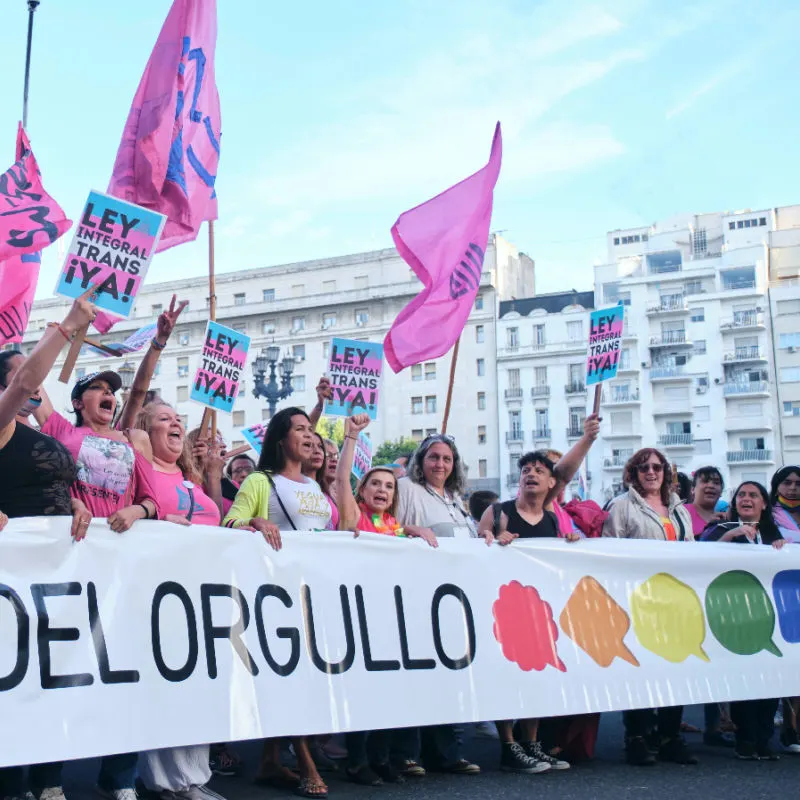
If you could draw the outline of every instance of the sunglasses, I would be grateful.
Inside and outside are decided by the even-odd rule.
[[[441,442],[449,444],[455,444],[455,438],[448,434],[431,434],[424,439],[421,444],[425,445],[432,442]]]
[[[655,473],[659,473],[663,472],[664,467],[661,463],[653,464],[649,463],[645,463],[636,466],[637,471],[641,474],[647,473],[651,471]]]

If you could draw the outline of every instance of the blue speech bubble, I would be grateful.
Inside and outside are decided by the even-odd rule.
[[[781,634],[785,641],[791,643],[800,643],[800,570],[784,570],[775,575],[772,586]]]

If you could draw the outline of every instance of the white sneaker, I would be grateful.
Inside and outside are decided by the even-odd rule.
[[[97,785],[96,790],[97,793],[108,800],[138,800],[138,796],[134,788],[129,788],[114,790],[107,790]]]
[[[34,793],[37,800],[66,800],[62,787],[59,786],[55,787],[48,787]]]

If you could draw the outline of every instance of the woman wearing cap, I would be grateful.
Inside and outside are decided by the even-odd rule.
[[[72,537],[77,540],[84,538],[91,516],[84,504],[70,497],[70,488],[76,473],[74,460],[67,449],[58,441],[37,431],[28,425],[27,417],[37,403],[39,387],[70,337],[94,318],[95,310],[85,296],[76,300],[63,322],[50,324],[32,353],[27,359],[17,351],[6,351],[0,355],[0,472],[0,531],[6,526],[9,518],[51,516],[73,516]],[[65,800],[61,785],[62,763],[42,763],[30,766],[26,783],[23,766],[0,768],[0,796],[7,798],[30,798],[30,789],[42,800]]]

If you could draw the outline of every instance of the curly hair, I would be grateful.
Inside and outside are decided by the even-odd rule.
[[[737,497],[740,490],[745,486],[754,486],[758,491],[761,497],[764,507],[760,515],[759,524],[759,530],[763,537],[767,542],[771,542],[783,538],[774,520],[769,496],[765,487],[760,483],[753,481],[743,481],[734,491],[732,495],[728,513],[729,520],[733,522],[739,522],[740,518],[737,505]]]
[[[407,471],[407,476],[412,482],[422,485],[426,483],[423,470],[423,462],[426,454],[433,445],[439,443],[447,445],[450,449],[453,456],[453,469],[445,483],[445,489],[455,494],[462,494],[466,485],[466,476],[462,460],[452,437],[440,434],[433,434],[422,441],[410,456]]]
[[[185,479],[197,484],[203,484],[203,475],[192,457],[192,445],[184,430],[184,438],[182,451],[177,461],[177,465],[181,471]],[[169,404],[159,400],[147,404],[138,412],[134,422],[133,428],[146,432],[150,436],[153,424],[153,419],[160,408],[166,408],[175,411]]]
[[[626,464],[623,473],[623,481],[629,487],[633,487],[638,493],[643,494],[643,489],[639,480],[638,467],[648,461],[652,455],[656,455],[663,467],[663,478],[660,491],[661,499],[665,506],[669,506],[672,489],[673,475],[670,463],[661,452],[654,448],[642,448],[633,454]]]

